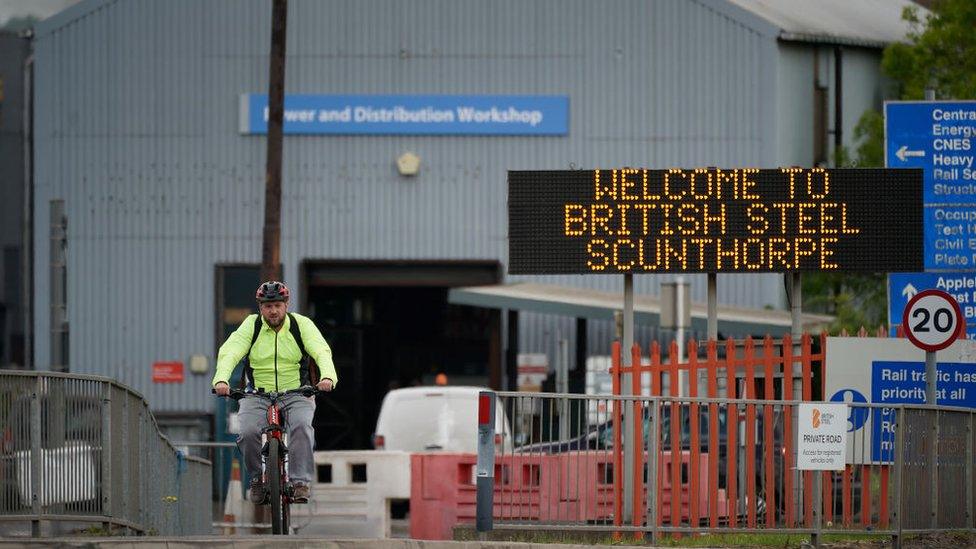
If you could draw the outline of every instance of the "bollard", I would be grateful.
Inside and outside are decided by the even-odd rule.
[[[487,532],[492,530],[493,526],[492,518],[493,510],[494,480],[494,449],[495,393],[488,391],[481,391],[479,395],[478,451],[476,469],[476,529],[481,539],[485,538]]]

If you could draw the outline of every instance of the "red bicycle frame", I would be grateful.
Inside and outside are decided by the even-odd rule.
[[[271,467],[279,467],[279,478],[281,479],[282,487],[287,486],[287,452],[283,437],[283,414],[279,407],[277,399],[267,408],[267,418],[268,424],[264,431],[268,437],[268,441],[275,439],[279,442],[278,446],[281,450],[281,454],[277,464],[269,464],[266,459],[263,475],[263,480],[267,486],[271,480],[268,470]],[[266,458],[268,454],[268,442],[266,441],[262,454]],[[290,504],[290,495],[285,490],[283,494]]]

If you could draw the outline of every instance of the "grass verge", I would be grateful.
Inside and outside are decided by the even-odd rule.
[[[764,549],[798,549],[809,544],[810,538],[808,534],[743,533],[739,534],[717,534],[686,536],[677,539],[666,537],[659,538],[654,545],[658,547],[718,547]],[[646,541],[635,540],[632,535],[616,540],[610,535],[602,532],[579,532],[544,530],[531,531],[521,530],[495,530],[486,537],[491,541],[500,541],[551,544],[603,545],[608,546],[632,546],[649,545]],[[944,532],[906,536],[902,546],[907,549],[931,549],[944,547],[961,548],[976,548],[976,533],[960,532]],[[891,547],[891,536],[872,534],[836,533],[822,535],[821,546],[827,549],[881,549]],[[472,527],[457,527],[455,531],[455,541],[475,541],[479,539]]]

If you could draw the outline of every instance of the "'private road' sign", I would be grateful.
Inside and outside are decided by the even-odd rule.
[[[847,459],[847,440],[848,408],[847,404],[801,403],[799,409],[797,444],[797,470],[844,470]]]

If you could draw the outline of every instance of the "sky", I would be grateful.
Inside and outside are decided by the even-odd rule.
[[[43,19],[61,11],[71,5],[77,3],[78,0],[0,0],[0,26],[3,26],[11,17],[20,17],[31,15]]]

